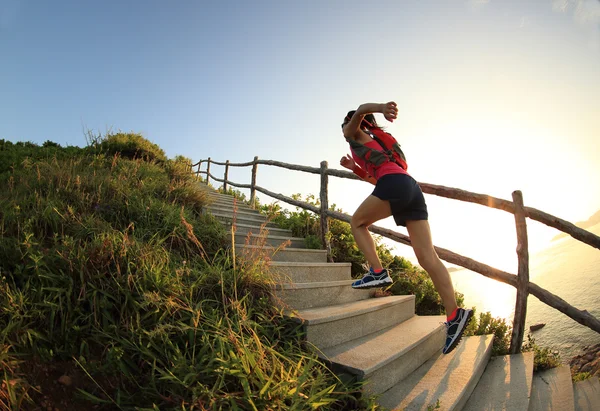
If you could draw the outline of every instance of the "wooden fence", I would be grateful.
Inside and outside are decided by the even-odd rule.
[[[552,307],[578,322],[600,333],[600,321],[585,310],[581,310],[571,305],[556,295],[529,281],[529,261],[526,219],[529,218],[555,228],[590,246],[600,249],[600,237],[569,222],[534,208],[524,206],[522,192],[516,191],[512,192],[513,202],[482,194],[474,193],[459,189],[424,183],[419,183],[424,193],[471,203],[475,203],[509,212],[515,216],[517,240],[518,274],[511,274],[439,247],[434,248],[441,259],[483,275],[494,280],[508,284],[516,288],[517,295],[510,349],[511,354],[519,352],[524,338],[528,294],[532,294],[544,303]],[[352,172],[330,169],[326,161],[322,161],[319,168],[292,164],[271,160],[260,160],[255,156],[253,161],[244,163],[218,162],[208,158],[191,165],[190,171],[197,176],[206,175],[206,184],[212,179],[223,184],[225,191],[229,186],[250,189],[250,203],[254,208],[257,191],[287,203],[310,211],[320,216],[320,234],[322,242],[330,255],[330,247],[327,234],[329,229],[328,219],[333,218],[350,223],[352,216],[328,209],[328,176],[359,180]],[[273,192],[256,185],[257,168],[261,164],[321,175],[320,200],[320,207]],[[251,184],[239,184],[228,180],[229,167],[251,167],[252,171]],[[391,230],[373,225],[369,227],[369,231],[406,245],[411,244],[408,236]],[[218,178],[210,173],[210,164],[225,166],[223,179]],[[201,171],[202,163],[206,163],[206,171]]]

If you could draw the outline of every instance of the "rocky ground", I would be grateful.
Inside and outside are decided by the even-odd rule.
[[[600,343],[592,346],[584,348],[584,354],[578,355],[572,358],[570,362],[571,372],[572,374],[579,373],[590,373],[590,375],[600,377]]]

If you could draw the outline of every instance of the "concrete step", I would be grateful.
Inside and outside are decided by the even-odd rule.
[[[550,411],[554,410],[571,411],[575,411],[574,400],[574,391],[571,376],[570,368],[565,365],[552,369],[533,374],[533,382],[530,402],[529,411]]]
[[[276,247],[268,246],[247,245],[243,243],[235,243],[235,249],[236,255],[242,257],[246,255],[260,258],[271,259],[275,262],[304,263],[327,263],[327,252],[324,250],[320,250],[300,248],[289,248],[289,247],[281,249]]]
[[[375,298],[334,306],[297,310],[295,317],[303,320],[306,331],[306,340],[321,350],[350,341],[392,326],[408,319],[414,315],[415,298],[412,294],[407,296],[394,296]]]
[[[259,224],[248,224],[236,223],[236,234],[241,234],[245,235],[251,232],[255,234],[263,233],[264,235],[265,231],[269,235],[279,236],[292,237],[292,233],[291,230],[278,228],[268,227],[263,227]]]
[[[379,399],[379,404],[389,409],[406,411],[435,409],[436,410],[460,410],[477,384],[491,355],[493,335],[466,337],[460,343],[449,355],[440,354],[432,357],[403,380],[384,393]],[[441,408],[435,408],[438,400]]]
[[[372,290],[355,290],[350,286],[354,280],[350,280],[323,282],[295,283],[291,284],[282,284],[277,287],[276,294],[281,300],[287,306],[297,310],[330,306],[342,304],[368,299],[375,292]]]
[[[522,354],[508,355],[497,357],[490,361],[485,371],[463,410],[467,411],[517,410],[528,410],[532,387],[534,352],[527,352]]]
[[[252,232],[251,234],[247,234],[236,232],[235,235],[235,242],[236,244],[240,243],[245,244],[274,246],[275,247],[284,246],[287,248],[305,248],[305,242],[304,238],[285,236],[280,236],[268,234],[266,235]],[[229,234],[229,238],[231,238],[231,234]]]
[[[280,275],[282,283],[305,283],[329,281],[342,281],[351,279],[351,263],[331,263],[274,261],[270,264],[274,272]]]
[[[261,215],[253,216],[244,216],[236,215],[235,220],[236,224],[262,225],[266,224],[266,228],[267,227],[279,228],[276,224],[272,222],[267,222],[266,217]],[[221,221],[229,225],[233,222],[234,216],[230,214],[224,213],[212,212],[211,214],[216,218]]]
[[[575,382],[574,387],[574,403],[576,411],[596,411],[600,410],[600,383],[598,377],[592,377],[582,381]]]
[[[208,200],[211,204],[227,206],[231,207],[235,206],[241,209],[249,210],[253,210],[249,205],[244,202],[238,200],[234,201],[231,199],[221,198],[209,196]]]
[[[256,210],[237,208],[232,207],[234,206],[229,206],[213,204],[206,205],[207,210],[214,213],[214,212],[231,216],[240,216],[249,217],[264,216]]]
[[[332,347],[323,350],[324,358],[332,363],[333,370],[340,373],[349,373],[357,376],[359,380],[367,381],[365,388],[369,394],[378,394],[384,392],[405,378],[435,354],[440,352],[445,342],[446,331],[444,326],[445,316],[415,316],[390,328]]]

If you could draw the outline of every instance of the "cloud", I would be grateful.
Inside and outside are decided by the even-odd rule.
[[[559,13],[572,14],[574,21],[590,35],[590,45],[595,49],[600,49],[600,1],[596,0],[553,0],[552,6],[554,11]]]

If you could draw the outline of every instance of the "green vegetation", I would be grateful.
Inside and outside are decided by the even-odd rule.
[[[465,336],[494,334],[494,341],[492,349],[492,356],[508,355],[509,351],[512,328],[506,323],[505,319],[499,317],[495,318],[492,317],[490,312],[482,313],[481,312],[477,318],[475,306],[473,309],[473,317],[468,326],[465,332]]]
[[[572,374],[572,379],[573,383],[581,381],[583,381],[592,377],[592,374],[589,372],[578,372],[580,373],[576,373]]]
[[[23,409],[34,403],[66,409],[82,409],[97,404],[99,409],[184,410],[253,409],[257,410],[320,409],[377,409],[371,399],[360,398],[358,384],[341,381],[319,361],[316,354],[302,344],[302,330],[271,304],[271,279],[262,259],[237,261],[223,250],[228,238],[220,223],[200,213],[206,196],[189,174],[189,160],[181,157],[169,161],[158,147],[136,134],[118,134],[90,139],[88,148],[62,147],[49,141],[42,146],[0,140],[0,184],[4,187],[0,199],[0,363],[3,380],[0,390],[0,409]],[[55,381],[64,374],[70,376],[69,383],[58,387]]]
[[[534,371],[541,371],[557,367],[561,365],[561,359],[558,353],[553,352],[550,348],[546,347],[540,347],[530,333],[527,337],[528,341],[523,343],[522,350],[524,352],[534,352]]]
[[[441,408],[440,400],[438,399],[434,405],[430,405],[427,407],[427,411],[433,411]]]

